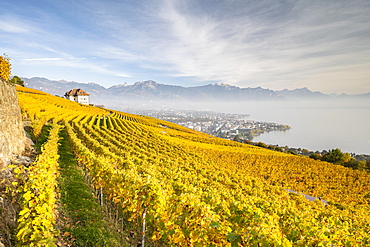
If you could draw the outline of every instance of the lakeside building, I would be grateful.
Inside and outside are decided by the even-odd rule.
[[[70,100],[73,101],[83,104],[89,105],[89,94],[84,91],[85,90],[79,89],[72,89],[64,94],[65,98]]]

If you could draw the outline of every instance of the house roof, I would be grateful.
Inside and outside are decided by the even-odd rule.
[[[88,96],[90,95],[83,90],[81,89],[73,89],[65,93],[65,96]]]

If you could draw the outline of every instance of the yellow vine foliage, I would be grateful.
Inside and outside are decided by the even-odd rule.
[[[19,92],[32,93],[37,94],[41,94],[46,95],[47,93],[34,89],[21,86],[21,85],[16,84],[16,90]]]
[[[10,79],[11,72],[11,68],[10,59],[7,55],[3,54],[4,55],[0,56],[0,77],[7,81]]]
[[[42,147],[42,153],[38,156],[36,160],[27,170],[27,178],[24,185],[21,189],[23,193],[22,198],[22,208],[19,214],[17,232],[18,246],[56,246],[55,241],[55,236],[57,232],[55,228],[56,220],[55,210],[56,200],[57,179],[59,172],[58,157],[58,145],[60,126],[56,123],[54,123],[47,141]]]
[[[98,189],[110,205],[115,205],[120,215],[140,229],[145,217],[146,227],[145,235],[148,242],[156,246],[370,246],[370,177],[369,173],[310,159],[306,157],[287,154],[213,137],[172,123],[148,117],[88,106],[50,95],[24,91],[19,93],[20,104],[23,112],[28,115],[35,126],[54,121],[64,126],[73,150],[93,188]],[[326,205],[318,200],[312,202],[297,194],[288,193],[287,189],[322,198],[330,203]]]

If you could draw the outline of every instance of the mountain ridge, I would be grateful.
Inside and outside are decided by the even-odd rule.
[[[353,95],[344,94],[338,95],[331,95],[316,91],[311,91],[306,87],[289,90],[288,89],[278,90],[265,89],[261,87],[251,88],[252,87],[243,88],[224,83],[218,84],[210,84],[199,86],[194,86],[188,87],[158,83],[153,80],[140,81],[130,85],[126,83],[111,86],[107,88],[99,84],[92,82],[86,83],[82,83],[74,81],[58,80],[51,80],[41,77],[35,77],[31,78],[22,78],[28,87],[35,89],[40,89],[46,92],[56,95],[64,95],[64,93],[73,88],[81,88],[88,92],[93,98],[117,100],[121,99],[147,101],[163,100],[176,101],[197,101],[201,102],[212,101],[242,101],[261,100],[314,99],[343,98],[348,98],[359,97],[364,98],[370,97],[370,93]]]

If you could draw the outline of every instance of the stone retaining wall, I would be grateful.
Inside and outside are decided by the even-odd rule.
[[[0,168],[7,166],[14,155],[20,155],[24,152],[26,143],[26,139],[24,131],[23,124],[21,116],[21,111],[19,106],[18,99],[16,91],[15,86],[7,82],[0,78]]]

